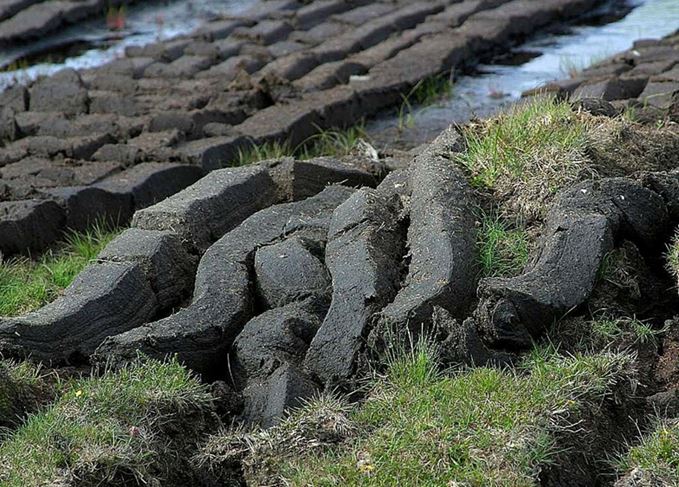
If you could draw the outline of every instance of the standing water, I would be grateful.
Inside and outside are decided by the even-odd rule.
[[[236,15],[252,7],[258,0],[171,0],[169,1],[148,2],[143,5],[131,6],[124,16],[124,26],[121,30],[111,31],[107,25],[105,12],[98,18],[82,22],[63,29],[61,32],[27,44],[0,49],[0,68],[4,69],[0,74],[0,92],[18,82],[28,82],[41,75],[48,75],[66,67],[77,69],[90,68],[99,66],[123,54],[126,46],[144,45],[189,33],[210,20],[225,15]]]
[[[531,59],[519,65],[479,65],[473,75],[464,76],[455,81],[450,97],[432,106],[419,109],[415,108],[405,117],[402,109],[400,114],[389,114],[368,124],[367,131],[379,145],[389,140],[392,146],[395,139],[404,148],[413,147],[430,140],[452,123],[463,123],[475,117],[488,117],[520,98],[522,92],[542,85],[553,80],[567,78],[575,70],[582,69],[613,54],[630,48],[635,40],[646,38],[659,38],[679,30],[679,0],[638,0],[631,3],[634,8],[623,18],[615,22],[603,25],[583,25],[570,28],[567,33],[539,36],[515,49],[513,59]]]

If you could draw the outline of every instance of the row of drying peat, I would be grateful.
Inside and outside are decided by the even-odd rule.
[[[28,87],[17,85],[0,94],[0,137],[7,142],[0,151],[0,252],[7,254],[44,248],[68,228],[82,229],[82,223],[115,218],[123,223],[134,211],[183,188],[204,172],[234,164],[239,154],[255,145],[277,142],[297,146],[322,129],[350,127],[369,115],[402,102],[402,96],[424,79],[452,73],[494,52],[504,52],[512,43],[541,27],[575,16],[599,3],[595,0],[552,0],[541,2],[522,0],[424,0],[417,2],[368,2],[361,0],[322,0],[305,5],[292,0],[268,0],[246,15],[210,22],[189,36],[126,50],[125,56],[99,68],[78,72],[67,69],[53,76],[38,80]],[[188,168],[167,167],[168,162]],[[98,205],[91,204],[95,192]]]

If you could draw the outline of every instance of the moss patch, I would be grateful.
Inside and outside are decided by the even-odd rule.
[[[346,414],[356,433],[350,434],[337,445],[319,439],[292,454],[288,447],[285,454],[260,454],[258,435],[251,435],[239,443],[251,458],[245,473],[246,479],[254,485],[342,486],[347,485],[385,486],[400,485],[536,485],[540,468],[554,461],[558,454],[557,435],[576,422],[581,415],[596,410],[604,397],[612,393],[617,384],[628,377],[631,359],[621,354],[561,357],[552,350],[540,350],[527,358],[517,372],[483,367],[457,371],[449,375],[439,374],[434,354],[428,346],[418,346],[410,353],[392,363],[387,376],[378,381],[366,402]],[[225,458],[214,454],[209,460],[217,464]],[[222,438],[222,445],[237,438],[228,435]],[[278,434],[275,427],[269,436]]]
[[[93,260],[104,247],[118,234],[98,225],[89,231],[82,233],[74,233],[68,236],[65,241],[54,250],[48,251],[37,260],[31,260],[27,258],[16,258],[0,263],[0,316],[16,316],[32,311],[54,300],[75,278],[89,262]]]
[[[175,482],[176,477],[187,481],[188,472],[184,470],[187,445],[196,441],[197,433],[205,430],[213,404],[212,395],[187,370],[175,362],[138,361],[116,372],[106,372],[99,377],[68,382],[62,388],[59,399],[49,408],[32,416],[0,446],[0,484],[7,487],[52,485],[78,478],[78,485],[128,485],[128,481],[144,484],[163,481],[162,485],[190,485]]]

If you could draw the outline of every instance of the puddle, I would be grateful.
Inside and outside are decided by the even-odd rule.
[[[623,18],[610,23],[605,22],[620,15],[610,11],[584,19],[587,25],[576,25],[557,33],[541,35],[515,48],[512,52],[497,59],[493,64],[477,66],[475,72],[457,79],[450,98],[428,107],[413,110],[407,120],[393,113],[386,114],[367,124],[367,132],[378,145],[395,145],[405,148],[410,148],[430,140],[452,123],[463,123],[474,117],[488,117],[520,98],[522,92],[553,80],[567,78],[570,71],[584,68],[615,53],[629,49],[635,40],[646,38],[659,38],[679,30],[679,0],[637,0],[629,3],[634,8]]]
[[[191,32],[207,21],[225,15],[235,15],[252,7],[259,0],[165,0],[130,6],[125,15],[124,29],[112,32],[108,27],[105,12],[98,18],[89,20],[67,27],[57,34],[23,45],[0,50],[0,92],[17,82],[26,83],[41,75],[48,75],[66,67],[77,69],[92,68],[103,64],[123,54],[125,47],[132,45],[142,45],[183,35]]]

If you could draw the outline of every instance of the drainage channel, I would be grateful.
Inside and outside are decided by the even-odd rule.
[[[42,75],[50,75],[64,68],[85,69],[100,66],[122,55],[127,46],[144,45],[188,34],[209,20],[228,15],[237,15],[257,4],[259,0],[165,0],[130,6],[128,11],[120,14],[118,29],[112,30],[106,15],[70,26],[58,33],[30,43],[0,49],[0,92],[17,83],[27,83]]]
[[[629,2],[613,2],[600,11],[583,18],[580,24],[537,36],[491,62],[477,66],[473,73],[458,78],[455,82],[449,97],[431,106],[409,108],[406,103],[400,110],[388,112],[367,124],[366,131],[377,145],[408,149],[429,141],[452,123],[464,123],[473,118],[482,118],[490,116],[520,99],[521,93],[550,81],[566,78],[578,71],[613,54],[630,48],[635,40],[646,38],[660,38],[679,29],[679,3],[675,0],[637,0]]]

